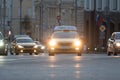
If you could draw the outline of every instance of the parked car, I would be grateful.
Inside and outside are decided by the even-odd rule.
[[[110,56],[112,54],[116,56],[119,52],[120,54],[120,32],[113,32],[111,36],[112,37],[108,39],[107,46],[107,55]]]
[[[2,33],[0,31],[0,55],[7,55],[7,43],[6,45],[5,40]]]
[[[19,53],[29,53],[31,56],[33,52],[34,53],[37,55],[38,55],[38,45],[36,45],[34,41],[33,42],[32,38],[28,37],[19,37],[15,39],[11,44],[11,51],[10,49],[11,54],[12,54],[16,53],[14,54],[19,55]]]
[[[44,53],[45,49],[45,46],[38,41],[33,41],[37,44],[35,45],[38,45],[38,52],[40,53]]]

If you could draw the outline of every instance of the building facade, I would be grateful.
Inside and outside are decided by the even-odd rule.
[[[35,7],[36,23],[36,27],[37,31],[39,28],[39,33],[41,33],[37,36],[40,36],[39,39],[40,40],[46,39],[49,35],[50,36],[53,31],[54,27],[57,25],[73,25],[77,26],[79,34],[82,35],[83,35],[84,29],[84,21],[83,23],[84,19],[83,21],[84,17],[82,16],[84,16],[83,12],[85,11],[83,10],[84,4],[84,0],[68,0],[70,1],[66,0],[36,0],[35,3]]]
[[[34,11],[35,13],[34,8],[34,0],[0,0],[0,30],[7,35],[8,30],[12,31],[12,34],[26,34],[30,35],[31,37],[35,35],[31,34],[35,32],[33,32],[34,24],[35,16]],[[25,27],[23,23],[26,21],[24,21],[27,15],[28,18],[30,23],[29,25],[29,29],[27,30],[24,29]],[[21,1],[21,5],[20,3]],[[21,33],[20,32],[21,30]]]
[[[112,32],[116,31],[120,31],[120,15],[119,17],[120,13],[120,0],[85,0],[84,5],[84,16],[85,32],[86,40],[88,41],[85,41],[89,44],[86,44],[90,47],[95,47],[99,46],[97,47],[103,46],[101,47],[106,47],[107,41],[109,37],[110,39],[110,34],[111,36]],[[98,26],[98,22],[100,23],[101,22],[100,26],[99,24]],[[101,20],[98,20],[99,19]]]

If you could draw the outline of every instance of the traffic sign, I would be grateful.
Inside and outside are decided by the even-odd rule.
[[[104,32],[106,29],[107,28],[103,25],[101,25],[99,29],[100,29],[101,32]]]

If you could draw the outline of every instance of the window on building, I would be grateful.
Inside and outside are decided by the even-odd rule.
[[[99,10],[102,9],[102,0],[98,0],[98,8]]]
[[[109,7],[109,0],[106,0],[106,7]]]
[[[86,7],[88,10],[90,5],[88,4],[90,4],[90,0],[86,0]]]
[[[32,9],[30,8],[28,8],[27,11],[28,16],[31,16],[32,18]]]
[[[117,0],[113,0],[113,10],[117,10]]]

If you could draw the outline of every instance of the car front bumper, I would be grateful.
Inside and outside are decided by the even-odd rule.
[[[38,53],[38,49],[31,48],[27,49],[29,48],[20,48],[22,49],[18,49],[17,48],[16,53]]]

